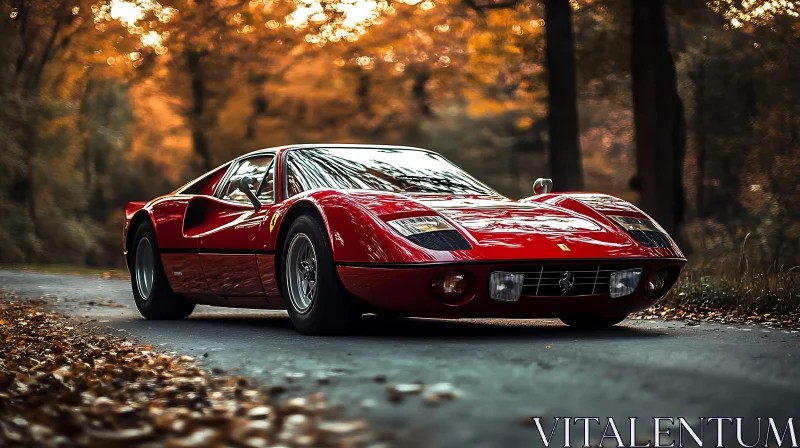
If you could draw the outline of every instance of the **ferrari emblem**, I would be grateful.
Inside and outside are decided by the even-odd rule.
[[[575,280],[572,276],[571,272],[566,271],[563,277],[559,280],[559,284],[562,294],[566,294],[570,290],[574,284]]]
[[[570,249],[564,244],[558,244],[558,247],[563,251],[570,251]]]
[[[280,212],[275,212],[272,217],[269,224],[269,231],[272,232],[277,222]]]

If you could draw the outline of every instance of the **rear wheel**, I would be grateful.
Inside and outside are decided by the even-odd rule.
[[[293,324],[301,333],[310,335],[343,333],[353,328],[360,316],[357,306],[345,289],[336,271],[329,242],[321,223],[312,216],[302,215],[293,222],[288,232],[282,255],[281,281],[283,294],[286,307]]]
[[[195,304],[186,300],[172,291],[164,272],[154,228],[151,223],[148,221],[141,224],[137,230],[133,240],[131,259],[131,277],[132,291],[137,308],[145,318],[158,320],[183,318],[189,316],[193,311]]]
[[[628,315],[623,316],[603,317],[571,317],[559,318],[563,323],[572,327],[583,329],[597,329],[611,327],[623,321]]]

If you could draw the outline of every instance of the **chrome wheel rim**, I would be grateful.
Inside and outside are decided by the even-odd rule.
[[[300,233],[293,238],[289,246],[286,267],[286,271],[289,297],[294,309],[301,314],[307,313],[316,298],[318,278],[317,271],[317,261],[314,248],[307,235]]]
[[[138,292],[143,300],[147,300],[152,291],[154,276],[154,256],[151,244],[146,236],[140,240],[137,246],[135,265],[135,275]]]

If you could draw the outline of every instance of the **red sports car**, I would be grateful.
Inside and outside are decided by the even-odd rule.
[[[364,312],[387,316],[539,318],[558,318],[570,325],[588,327],[615,325],[630,313],[650,306],[672,287],[686,261],[678,247],[657,223],[632,204],[608,195],[583,193],[548,193],[553,183],[546,179],[536,180],[533,196],[517,201],[503,197],[435,152],[411,147],[328,144],[291,146],[259,150],[233,160],[166,195],[148,202],[132,202],[127,206],[123,240],[135,301],[140,313],[148,319],[174,319],[189,316],[197,303],[221,306],[287,310],[294,325],[306,335],[347,331]]]

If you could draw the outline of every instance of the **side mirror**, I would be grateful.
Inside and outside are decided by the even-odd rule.
[[[252,186],[256,183],[256,179],[252,176],[246,175],[240,179],[240,189],[248,198],[251,202],[253,206],[256,210],[260,209],[262,205],[260,201],[252,190]]]
[[[542,194],[550,193],[552,191],[553,183],[552,179],[546,178],[538,178],[533,184],[533,191],[535,195]]]

